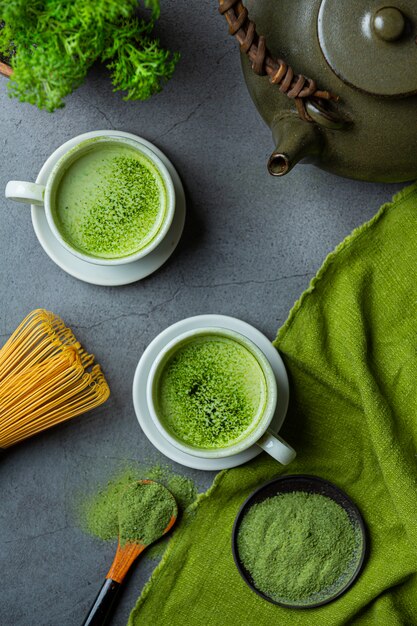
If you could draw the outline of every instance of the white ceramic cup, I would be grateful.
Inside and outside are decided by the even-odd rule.
[[[217,458],[233,456],[254,445],[258,445],[275,459],[284,465],[289,464],[296,456],[295,450],[280,437],[268,429],[273,418],[278,400],[276,379],[270,364],[261,350],[251,341],[246,337],[237,332],[218,327],[203,328],[183,333],[171,341],[160,351],[151,368],[147,382],[146,395],[149,410],[152,420],[162,436],[178,449],[193,456],[201,458]],[[245,347],[257,360],[263,372],[266,381],[267,395],[265,405],[261,416],[254,419],[257,423],[247,436],[234,444],[226,447],[215,449],[204,449],[191,446],[180,441],[167,430],[159,418],[155,400],[159,375],[167,361],[174,355],[179,348],[198,337],[209,335],[221,336],[236,341]]]
[[[84,261],[98,265],[120,265],[136,261],[148,254],[158,246],[166,235],[172,223],[175,210],[175,192],[172,179],[166,167],[157,155],[147,147],[130,138],[107,135],[104,131],[102,136],[86,140],[80,139],[79,143],[67,151],[58,161],[51,171],[45,186],[40,184],[22,181],[8,181],[4,195],[8,198],[18,202],[44,206],[47,221],[51,231],[60,244],[71,253]],[[166,199],[165,214],[161,225],[155,236],[139,251],[127,256],[108,259],[87,254],[78,250],[66,241],[61,234],[54,218],[54,197],[56,189],[62,176],[72,163],[88,151],[97,147],[99,143],[108,144],[118,144],[128,146],[136,150],[150,160],[157,169],[161,176],[166,190]]]

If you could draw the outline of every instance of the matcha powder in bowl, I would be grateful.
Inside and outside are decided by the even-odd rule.
[[[345,494],[332,484],[313,476],[290,476],[271,481],[258,490],[245,502],[236,519],[233,534],[233,549],[235,561],[242,576],[249,586],[265,599],[284,606],[294,608],[313,608],[334,600],[349,588],[359,573],[363,563],[365,552],[365,534],[363,522],[358,510]]]

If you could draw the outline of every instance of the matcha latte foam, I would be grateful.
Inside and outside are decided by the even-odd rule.
[[[55,223],[65,241],[73,248],[84,254],[105,259],[115,259],[125,257],[139,252],[151,243],[160,230],[165,218],[167,201],[165,185],[161,175],[154,163],[138,149],[119,141],[105,142],[95,141],[68,165],[60,179],[55,192]]]
[[[183,444],[196,448],[212,450],[231,446],[246,438],[258,425],[263,416],[267,398],[267,384],[263,370],[258,360],[247,347],[238,341],[221,335],[207,334],[189,339],[169,354],[161,366],[155,380],[154,400],[157,413],[162,424],[169,434]]]

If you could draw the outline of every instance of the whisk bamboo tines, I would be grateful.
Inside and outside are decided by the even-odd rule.
[[[108,399],[110,390],[99,365],[94,363],[94,356],[85,351],[72,332],[59,317],[41,308],[33,311],[25,318],[0,351],[0,448],[6,448],[43,430],[100,405]]]

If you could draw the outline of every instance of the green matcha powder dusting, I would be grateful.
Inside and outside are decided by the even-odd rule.
[[[325,496],[300,492],[293,492],[272,497],[252,506],[242,520],[238,534],[237,543],[239,556],[257,588],[272,599],[288,604],[292,603],[300,605],[314,603],[325,599],[343,587],[355,570],[361,548],[361,535],[359,527],[351,523],[347,514],[336,502]]]
[[[102,189],[101,197],[93,202],[81,225],[82,239],[82,248],[99,256],[111,256],[115,254],[127,254],[144,246],[154,228],[160,209],[160,190],[153,172],[137,159],[122,156],[113,159],[112,167],[108,175],[108,183]]]
[[[263,372],[257,360],[246,348],[235,341],[214,336],[207,336],[186,345],[179,349],[163,368],[160,376],[158,404],[161,416],[168,429],[179,439],[191,446],[210,449],[229,446],[239,440],[249,429],[254,427],[254,418],[259,414],[266,397],[266,384]]]
[[[151,242],[158,233],[164,219],[166,207],[166,189],[160,173],[148,158],[129,147],[113,145],[105,146],[97,144],[88,152],[77,159],[64,174],[59,184],[57,192],[57,225],[65,240],[72,246],[85,253],[104,258],[119,258],[139,251]]]

